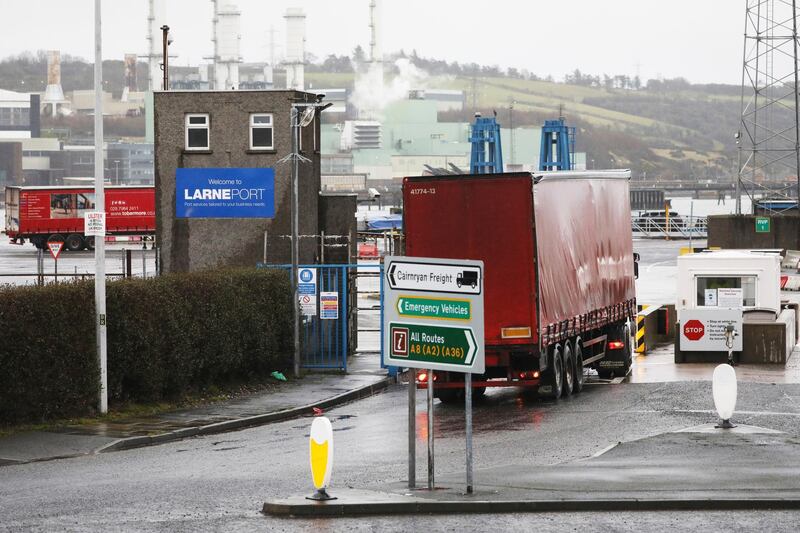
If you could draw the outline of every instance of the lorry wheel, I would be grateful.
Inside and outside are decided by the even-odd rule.
[[[67,236],[65,242],[65,246],[67,250],[74,252],[82,250],[84,246],[84,244],[82,236],[77,234],[71,234]]]
[[[84,243],[87,250],[91,251],[95,249],[95,238],[92,236],[90,236],[85,238]]]
[[[582,347],[580,339],[575,339],[573,352],[574,356],[575,370],[575,376],[573,388],[573,393],[577,394],[582,391],[584,384],[584,373],[583,362]]]
[[[563,348],[563,372],[564,374],[562,390],[562,396],[566,397],[571,395],[574,389],[575,367],[571,345],[570,341],[566,341]]]
[[[560,397],[562,393],[563,379],[563,362],[561,350],[561,346],[557,344],[550,349],[550,365],[544,372],[542,383],[539,388],[539,396],[548,399],[556,399]]]
[[[64,236],[60,234],[53,234],[48,237],[47,242],[62,242],[62,244],[65,240]],[[47,247],[46,243],[45,245],[45,249]]]

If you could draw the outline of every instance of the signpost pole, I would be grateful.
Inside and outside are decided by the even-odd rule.
[[[58,261],[58,257],[55,257],[54,260],[54,282],[57,283],[58,281],[58,272],[57,267]]]
[[[102,93],[102,44],[101,21],[101,0],[95,0],[95,38],[94,83],[95,98],[94,115],[94,139],[95,157],[94,166],[95,188],[95,207],[98,211],[105,212],[104,187],[103,124]],[[96,263],[95,282],[96,335],[97,353],[100,372],[99,411],[103,414],[108,412],[107,391],[106,288],[105,263],[105,240],[104,236],[95,237],[95,259]]]
[[[300,374],[300,314],[298,268],[299,260],[299,221],[298,204],[299,188],[298,184],[299,178],[298,140],[299,130],[299,111],[297,107],[293,106],[291,111],[292,123],[292,211],[291,229],[292,235],[291,242],[292,246],[291,253],[292,265],[291,274],[294,294],[293,301],[293,344],[294,348],[293,365],[294,377],[298,378]]]
[[[466,443],[466,482],[467,486],[466,490],[467,494],[472,494],[473,490],[473,457],[472,436],[473,430],[472,425],[472,396],[471,373],[466,371],[465,376],[465,413],[466,419],[465,423]]]
[[[435,488],[434,473],[434,425],[433,402],[434,398],[433,391],[433,377],[434,373],[432,369],[428,369],[427,389],[427,410],[428,464],[428,490],[432,490]]]
[[[411,490],[416,487],[416,428],[415,430],[416,422],[416,370],[410,367],[408,371],[408,486]]]

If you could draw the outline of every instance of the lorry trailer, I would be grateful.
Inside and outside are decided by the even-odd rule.
[[[68,251],[77,251],[85,248],[93,250],[95,238],[84,236],[84,213],[96,210],[94,189],[90,187],[76,186],[51,187],[47,186],[8,186],[5,190],[5,232],[14,244],[24,244],[26,239],[40,249],[47,249],[47,242],[60,241]],[[106,235],[153,235],[155,231],[155,187],[107,186],[105,191]]]
[[[405,247],[406,256],[483,260],[485,265],[484,291],[486,372],[471,379],[478,394],[493,386],[536,386],[541,396],[557,397],[582,391],[586,366],[596,369],[602,379],[627,375],[632,359],[630,324],[636,315],[635,285],[636,267],[632,243],[628,181],[631,173],[624,171],[575,171],[410,177],[403,180]],[[434,394],[445,402],[459,399],[463,394],[463,375],[438,372],[421,372],[417,377],[420,388],[434,380]]]

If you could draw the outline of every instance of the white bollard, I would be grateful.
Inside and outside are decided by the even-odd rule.
[[[715,406],[721,421],[716,427],[727,429],[735,427],[730,421],[735,408],[737,397],[737,385],[736,374],[734,368],[727,364],[719,364],[714,371],[712,381],[712,393]]]

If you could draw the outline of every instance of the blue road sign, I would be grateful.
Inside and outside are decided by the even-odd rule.
[[[176,217],[181,218],[273,218],[275,214],[274,188],[274,168],[178,168],[176,172]]]

